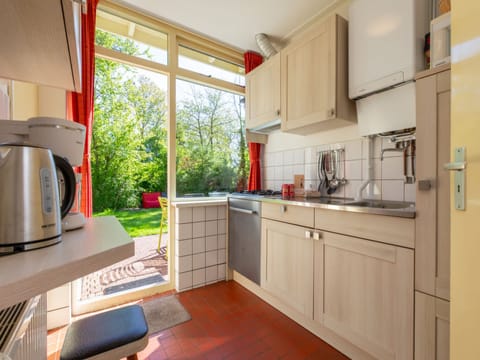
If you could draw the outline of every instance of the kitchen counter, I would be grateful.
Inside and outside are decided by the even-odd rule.
[[[293,197],[283,198],[280,196],[258,196],[228,195],[231,197],[250,199],[264,202],[311,207],[333,210],[391,216],[410,218],[415,218],[415,204],[408,202],[363,199],[359,201],[347,198],[337,198],[323,197],[317,198]]]
[[[60,243],[47,247],[0,257],[0,309],[13,305],[93,272],[124,259],[134,255],[134,242],[114,216],[88,219],[84,228],[64,233]]]

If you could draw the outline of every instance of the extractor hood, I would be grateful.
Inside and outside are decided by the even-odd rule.
[[[268,134],[272,131],[280,129],[281,123],[281,119],[276,119],[271,121],[270,121],[254,127],[247,129],[251,132],[264,134]]]

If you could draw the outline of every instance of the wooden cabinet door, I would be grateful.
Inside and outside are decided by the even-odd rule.
[[[449,302],[417,291],[415,293],[415,360],[448,360],[450,351],[449,347],[450,341],[450,306]]]
[[[413,359],[413,322],[414,292],[413,288],[414,256],[413,250],[358,238],[323,231],[324,247],[324,325],[362,349],[379,359]]]
[[[335,43],[335,17],[331,17],[326,21],[317,25],[309,32],[304,35],[301,40],[295,41],[281,52],[282,106],[282,130],[290,130],[317,122],[333,118],[335,114],[335,82],[336,78],[335,67],[336,50]]]
[[[428,180],[432,186],[429,190],[417,185],[416,196],[416,230],[415,289],[448,300],[450,296],[450,173],[443,169],[443,164],[450,161],[450,70],[416,80],[417,102],[417,128],[416,133],[417,143],[416,156],[417,184]]]
[[[305,228],[276,221],[262,219],[262,255],[261,286],[284,303],[310,318],[313,318],[313,282],[314,240],[310,237],[306,237],[306,231],[311,232],[311,229]]]
[[[251,72],[246,77],[246,128],[250,129],[280,118],[280,54],[278,53],[267,61]]]

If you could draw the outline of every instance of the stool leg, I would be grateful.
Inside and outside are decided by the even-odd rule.
[[[138,360],[138,358],[137,354],[134,354],[129,356],[128,355],[127,360]]]

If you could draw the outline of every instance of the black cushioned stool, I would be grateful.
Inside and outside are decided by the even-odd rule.
[[[145,348],[148,342],[148,327],[142,307],[138,305],[131,305],[101,313],[75,321],[68,327],[60,357],[61,360],[100,359],[113,359],[117,360],[124,357],[131,359],[137,359],[136,353]]]

